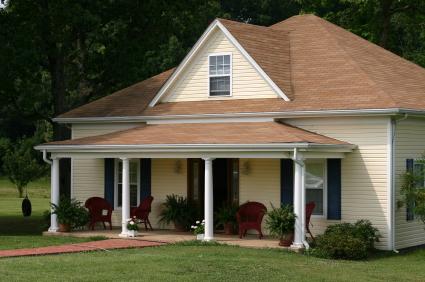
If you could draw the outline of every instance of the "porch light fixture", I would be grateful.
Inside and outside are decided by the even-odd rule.
[[[249,175],[251,172],[251,166],[249,161],[247,160],[243,162],[242,165],[241,170],[242,174],[247,175]]]
[[[174,166],[174,171],[176,174],[180,174],[181,173],[182,165],[181,160],[176,160]]]

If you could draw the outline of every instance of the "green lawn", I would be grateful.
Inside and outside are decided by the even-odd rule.
[[[227,246],[198,246],[184,245],[173,245],[140,249],[125,250],[79,254],[70,254],[53,256],[13,258],[0,260],[0,272],[4,280],[24,281],[35,280],[110,281],[425,281],[425,251],[419,251],[406,255],[394,256],[363,262],[333,261],[314,258],[290,253],[280,250],[259,250]]]
[[[42,216],[43,212],[49,209],[50,180],[46,178],[31,183],[28,187],[28,194],[32,204],[32,213],[31,217],[23,217],[21,210],[22,199],[18,197],[17,189],[5,178],[0,178],[0,250],[5,249],[27,248],[54,245],[58,245],[68,243],[75,243],[93,240],[90,238],[49,237],[40,235],[46,230],[48,225],[44,220]]]
[[[225,281],[425,281],[425,249],[405,254],[380,256],[368,261],[358,262],[325,260],[286,252],[278,249],[268,250],[260,250],[213,244],[209,245],[201,245],[195,242],[139,249],[104,251],[86,253],[0,259],[0,272],[2,281],[49,281],[53,280],[92,281]],[[0,178],[0,249],[9,249],[53,245],[91,240],[96,238],[83,239],[79,238],[40,236],[43,228],[42,212],[49,208],[49,199],[42,195],[49,195],[48,180],[43,180],[32,184],[30,196],[33,206],[33,216],[23,219],[20,209],[22,199],[16,198],[16,192],[8,181]]]

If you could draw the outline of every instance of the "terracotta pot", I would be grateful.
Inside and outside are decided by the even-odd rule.
[[[71,230],[71,228],[69,224],[61,224],[60,222],[59,227],[59,232],[70,232]]]
[[[279,245],[279,246],[288,247],[293,243],[294,235],[294,233],[289,233],[291,234],[286,234],[280,238]]]
[[[232,235],[234,232],[234,227],[232,223],[225,223],[224,226],[224,234],[227,235]]]
[[[179,223],[174,222],[175,230],[179,232],[183,232],[187,231],[184,225],[183,225]]]

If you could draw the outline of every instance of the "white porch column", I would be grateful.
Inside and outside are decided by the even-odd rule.
[[[214,230],[213,221],[213,169],[212,164],[213,158],[204,158],[205,164],[205,183],[204,188],[205,190],[204,207],[205,227],[204,240],[207,241],[213,240],[213,228]]]
[[[129,159],[127,158],[122,158],[122,231],[120,235],[118,236],[124,237],[128,237],[127,223],[127,219],[129,219],[130,215],[130,193],[129,176],[130,178],[129,171]]]
[[[56,204],[54,205],[59,205],[59,158],[52,158],[51,171],[51,203]],[[59,228],[58,227],[57,215],[53,213],[53,209],[51,209],[51,224],[48,230],[48,232],[57,232]]]
[[[296,218],[294,234],[294,240],[291,246],[293,248],[303,248],[304,246],[303,242],[305,241],[305,165],[301,158],[294,159],[295,172],[294,177],[294,212],[297,216]]]

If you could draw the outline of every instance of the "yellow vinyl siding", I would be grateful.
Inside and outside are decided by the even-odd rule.
[[[150,220],[154,228],[174,228],[174,226],[169,226],[158,224],[162,203],[164,203],[167,195],[175,194],[186,197],[187,195],[187,163],[186,159],[152,159],[152,180],[151,193],[154,198],[152,205],[152,212],[150,216]],[[175,170],[177,160],[180,161],[181,168],[178,173]]]
[[[341,202],[342,222],[353,222],[359,219],[369,219],[380,231],[383,236],[376,247],[386,249],[388,244],[387,205],[388,182],[387,175],[387,134],[388,118],[382,117],[369,117],[365,118],[357,117],[339,117],[338,119],[332,118],[314,118],[284,120],[288,123],[298,127],[354,144],[358,146],[352,153],[347,153],[344,159],[342,159],[342,181]],[[329,221],[323,218],[313,217],[311,221],[313,225],[312,232],[316,234],[323,232],[327,225],[338,222],[339,221]]]
[[[89,198],[95,196],[104,197],[104,159],[72,159],[72,179],[71,196],[84,203]],[[92,123],[72,124],[72,137],[73,139],[99,135],[121,130],[123,130],[139,125],[136,123],[106,123],[104,124],[100,123],[98,124]],[[113,225],[121,225],[121,213],[115,211],[113,214]]]
[[[263,204],[271,211],[272,205],[279,208],[280,204],[280,159],[240,159],[240,168],[239,203],[242,204],[248,201],[255,201]],[[250,168],[248,173],[243,173],[243,167],[245,162],[248,162]],[[263,220],[262,229],[264,234],[268,234],[265,224],[266,215]]]
[[[244,99],[261,98],[277,98],[278,96],[275,92],[238,50],[226,37],[221,31],[215,31],[199,52],[186,67],[186,69],[181,75],[180,79],[167,92],[163,100],[167,102],[213,100]],[[232,97],[209,97],[208,88],[209,80],[208,55],[212,53],[232,53]]]
[[[397,122],[395,129],[395,145],[394,156],[396,195],[397,200],[402,199],[400,192],[401,179],[400,175],[406,171],[406,159],[419,159],[425,151],[425,119],[413,118],[409,117],[408,119]],[[422,244],[425,244],[425,225],[416,219],[412,221],[406,221],[406,208],[404,206],[395,210],[396,216],[395,243],[396,248],[399,249]]]

